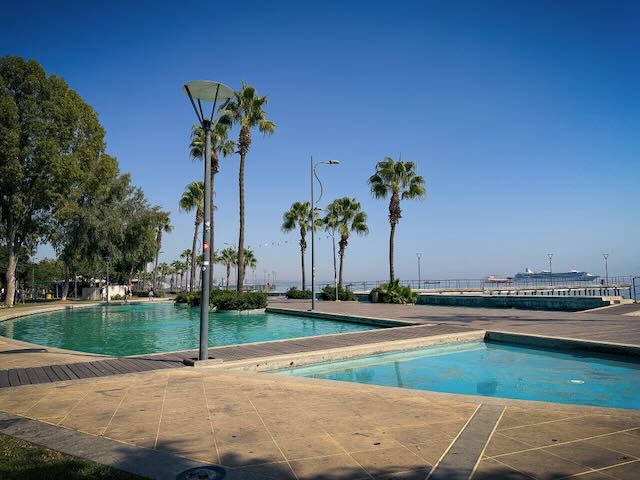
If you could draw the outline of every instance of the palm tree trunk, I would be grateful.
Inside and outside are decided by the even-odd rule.
[[[156,250],[155,260],[154,265],[154,270],[152,284],[154,290],[157,290],[157,271],[158,267],[159,257],[160,248],[158,247]]]
[[[302,282],[302,290],[304,291],[306,288],[306,284],[305,263],[305,252],[306,248],[304,235],[301,235],[300,245],[301,255],[301,260]]]
[[[245,208],[244,181],[245,155],[240,155],[239,178],[239,229],[238,252],[238,264],[237,285],[236,289],[239,294],[242,290],[244,279],[245,266],[244,265],[244,242]]]
[[[339,293],[342,290],[343,286],[343,275],[344,257],[346,249],[346,239],[341,239],[339,249],[340,264],[339,265],[339,274],[338,289]]]
[[[394,272],[394,242],[396,223],[391,221],[391,226],[389,244],[389,264],[390,278],[390,282],[393,282],[395,277]]]
[[[196,254],[196,245],[199,227],[199,222],[196,213],[196,218],[194,230],[194,235],[192,243],[191,265],[190,280],[190,292],[193,292],[195,281],[195,271],[196,273],[195,264],[197,255]]]
[[[231,267],[229,263],[227,263],[226,268],[226,287],[228,290],[229,284],[230,275],[231,271]]]

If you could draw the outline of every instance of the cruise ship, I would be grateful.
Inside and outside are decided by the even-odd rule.
[[[530,281],[534,282],[543,281],[552,281],[556,283],[585,282],[591,282],[596,280],[600,277],[583,271],[573,270],[566,272],[552,272],[548,270],[544,270],[539,272],[535,272],[527,268],[524,272],[517,273],[513,278],[514,281],[519,282],[525,282]]]

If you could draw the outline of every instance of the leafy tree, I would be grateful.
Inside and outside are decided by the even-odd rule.
[[[228,138],[231,125],[230,121],[226,116],[222,116],[220,120],[213,129],[211,133],[211,188],[212,192],[210,214],[210,227],[209,246],[211,253],[211,267],[209,270],[209,281],[210,289],[213,288],[214,266],[216,262],[214,245],[215,235],[215,175],[220,171],[220,154],[224,157],[228,156],[234,153],[235,149],[235,143]],[[202,126],[193,126],[190,147],[190,154],[192,158],[201,160],[204,158],[205,146],[205,133]]]
[[[78,192],[82,191],[83,179],[104,153],[104,132],[93,109],[84,102],[77,93],[70,89],[62,78],[46,74],[38,63],[17,57],[8,56],[0,58],[0,193],[0,232],[7,255],[6,282],[6,305],[13,306],[17,260],[23,252],[32,250],[39,242],[47,240],[52,233],[56,213],[64,206],[64,198],[71,194],[73,200],[79,199]]]
[[[234,248],[228,247],[221,251],[217,257],[218,262],[226,267],[226,286],[228,289],[230,276],[232,266],[237,264],[237,252]]]
[[[306,239],[306,235],[309,228],[311,228],[311,215],[310,202],[294,202],[289,210],[285,212],[283,216],[282,231],[289,232],[297,228],[299,229],[300,237],[301,270],[302,278],[302,290],[306,290],[305,256],[307,246]]]
[[[266,96],[259,96],[254,87],[250,86],[243,82],[240,91],[234,92],[234,99],[225,107],[225,116],[231,123],[240,125],[240,130],[238,142],[238,152],[240,156],[239,179],[239,222],[238,261],[237,292],[242,292],[245,274],[244,251],[245,221],[245,201],[244,182],[245,162],[251,143],[251,130],[257,127],[259,131],[265,134],[273,134],[276,129],[276,124],[267,119],[264,108],[268,100]]]
[[[179,207],[181,211],[188,212],[195,210],[194,233],[191,251],[195,253],[199,227],[203,220],[204,212],[204,183],[195,181],[186,186],[179,203]],[[193,292],[195,281],[196,267],[195,269],[196,255],[191,255],[190,292]]]
[[[389,244],[389,261],[390,283],[394,282],[394,239],[396,226],[402,217],[400,204],[401,200],[418,199],[424,198],[426,191],[424,178],[416,174],[416,163],[409,161],[404,162],[400,159],[396,161],[390,157],[386,157],[383,161],[377,163],[375,172],[368,180],[372,195],[376,198],[385,198],[390,195],[389,212],[389,222],[391,226]]]
[[[323,221],[327,230],[339,233],[340,238],[339,243],[339,255],[340,259],[338,288],[341,290],[343,286],[343,270],[345,253],[350,233],[353,232],[360,235],[364,235],[368,234],[368,227],[366,223],[367,217],[366,213],[362,211],[360,203],[354,198],[344,197],[335,200],[327,206],[327,213]]]

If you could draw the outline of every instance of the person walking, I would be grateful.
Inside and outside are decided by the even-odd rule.
[[[151,287],[148,294],[149,300],[149,301],[153,301],[155,294],[153,287]]]

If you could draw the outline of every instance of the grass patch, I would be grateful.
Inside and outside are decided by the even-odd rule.
[[[93,462],[68,455],[23,441],[0,433],[0,479],[5,480],[29,480],[33,479],[62,480],[141,480],[145,478]]]

